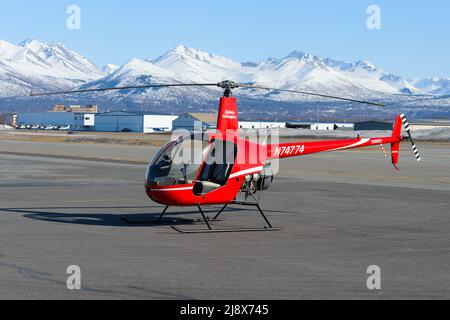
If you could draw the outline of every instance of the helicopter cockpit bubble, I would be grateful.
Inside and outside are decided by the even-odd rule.
[[[205,157],[209,152],[209,140],[207,135],[199,134],[195,135],[190,135],[182,137],[165,145],[156,155],[150,164],[147,175],[147,187],[164,187],[182,185],[193,184],[203,163]]]

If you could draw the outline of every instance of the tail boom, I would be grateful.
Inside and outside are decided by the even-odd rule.
[[[399,157],[400,149],[400,145],[404,138],[402,135],[402,128],[404,127],[410,139],[413,152],[417,161],[420,162],[422,159],[420,155],[411,133],[411,129],[406,116],[402,114],[397,116],[393,129],[392,137],[366,138],[360,138],[349,140],[340,140],[313,142],[299,142],[267,145],[267,155],[268,159],[280,159],[300,156],[324,152],[329,152],[353,149],[373,146],[377,145],[380,146],[385,156],[387,155],[384,145],[389,144],[391,145],[391,158],[393,166],[398,170]]]
[[[402,140],[401,136],[396,137],[367,138],[360,138],[348,140],[337,140],[331,141],[309,142],[285,143],[277,145],[268,145],[268,159],[280,159],[300,156],[318,153],[339,151],[388,144],[399,144]]]

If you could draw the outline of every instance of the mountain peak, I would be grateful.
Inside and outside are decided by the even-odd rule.
[[[35,53],[41,50],[46,47],[46,44],[43,43],[35,39],[26,39],[25,41],[21,42],[18,46],[23,48],[28,49]]]
[[[107,64],[102,66],[101,70],[107,75],[111,74],[118,70],[120,67],[120,66],[113,64]]]
[[[195,60],[207,63],[218,65],[222,65],[224,64],[237,66],[241,64],[222,56],[209,53],[209,52],[202,50],[188,47],[180,44],[173,49],[169,51],[162,56],[152,62],[158,63],[159,62],[164,61],[169,58],[172,59],[175,57],[180,58],[180,57],[185,60]]]
[[[378,69],[374,64],[366,60],[361,60],[357,62],[356,61],[356,66],[363,68],[369,71],[377,71]]]
[[[39,41],[33,38],[28,38],[26,39],[20,43],[19,42],[18,46],[25,47],[32,45],[42,45],[44,44]]]
[[[27,49],[28,49],[35,53],[38,53],[42,51],[46,51],[48,55],[49,54],[55,54],[55,50],[58,50],[63,52],[67,52],[71,54],[75,54],[76,53],[68,49],[61,43],[56,42],[44,43],[39,41],[35,39],[26,39],[17,46]]]
[[[186,46],[179,44],[172,50],[168,52],[169,56],[171,54],[179,55],[185,57],[189,57],[201,60],[206,60],[210,59],[214,57],[215,56],[205,51],[200,50],[198,49],[190,48]]]
[[[181,53],[185,52],[190,50],[191,49],[181,44],[178,44],[172,51],[174,52]]]
[[[283,58],[286,59],[294,59],[305,60],[309,60],[316,59],[317,57],[308,53],[301,51],[299,51],[295,50],[285,57]]]
[[[205,52],[197,49],[187,47],[187,46],[180,44],[179,44],[172,49],[166,52],[163,56],[179,55],[184,56],[194,56],[199,53],[209,54]]]

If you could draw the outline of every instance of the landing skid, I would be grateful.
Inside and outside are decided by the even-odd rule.
[[[238,229],[240,228],[232,229],[219,229],[197,230],[187,230],[183,229],[173,226],[171,226],[171,228],[179,233],[184,234],[200,234],[221,233],[237,233],[258,232],[270,232],[279,231],[282,229],[278,228],[246,228]]]
[[[188,219],[177,218],[169,219],[171,218],[161,219],[139,220],[134,220],[126,218],[121,218],[121,220],[125,223],[129,225],[142,226],[162,226],[183,225],[194,224],[201,221],[198,220]]]

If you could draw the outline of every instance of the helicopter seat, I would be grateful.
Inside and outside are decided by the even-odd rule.
[[[194,194],[199,195],[204,195],[209,193],[222,187],[222,185],[216,183],[205,181],[199,181],[195,184],[194,189]]]
[[[222,142],[218,147],[215,142],[209,154],[207,163],[203,167],[198,178],[198,180],[194,186],[194,194],[199,195],[204,195],[223,187],[227,184],[230,175],[233,169],[235,160],[237,156],[237,147],[234,143],[226,142]],[[222,161],[214,161],[218,159]]]

